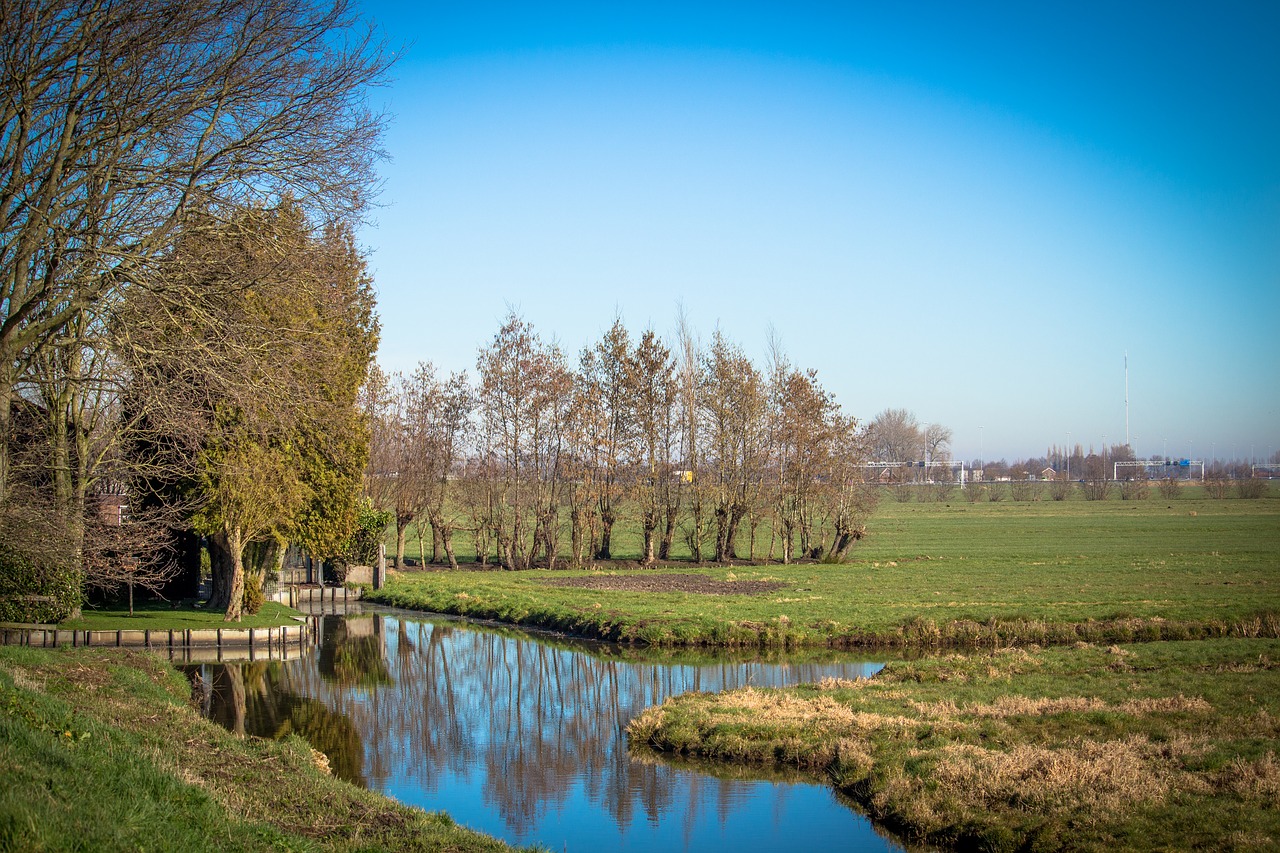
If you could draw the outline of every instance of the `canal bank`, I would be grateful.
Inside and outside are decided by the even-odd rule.
[[[411,850],[503,851],[510,848],[494,839],[461,828],[445,815],[430,814],[344,783],[322,769],[323,761],[304,741],[239,738],[201,716],[189,705],[189,682],[156,654],[127,648],[56,648],[0,647],[0,761],[4,783],[0,788],[0,850],[316,850],[320,851]]]

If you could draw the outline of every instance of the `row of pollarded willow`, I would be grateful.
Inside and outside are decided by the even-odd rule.
[[[740,348],[718,333],[701,349],[682,320],[674,349],[649,330],[634,341],[620,320],[580,354],[576,370],[525,321],[513,314],[477,356],[479,382],[473,387],[462,374],[442,379],[428,363],[408,377],[384,378],[369,396],[374,436],[367,483],[377,502],[396,515],[398,565],[403,562],[407,530],[414,524],[431,526],[436,545],[456,567],[454,537],[460,530],[471,535],[478,561],[516,569],[556,564],[564,552],[571,567],[614,557],[614,530],[623,514],[639,519],[643,563],[671,559],[679,535],[694,561],[737,559],[744,538],[754,558],[756,533],[763,523],[779,533],[784,563],[800,556],[841,560],[860,536],[874,496],[862,483],[863,435],[810,371],[796,369],[774,345],[767,372],[757,368]]]
[[[0,2],[0,75],[5,81],[0,113],[0,527],[9,561],[71,572],[73,595],[42,618],[58,618],[77,604],[87,565],[90,581],[160,581],[154,566],[112,556],[157,545],[138,524],[105,529],[92,503],[107,484],[129,503],[134,521],[161,496],[199,497],[231,549],[267,524],[227,522],[231,503],[280,504],[239,473],[276,467],[268,443],[228,438],[251,419],[244,391],[254,389],[263,411],[293,390],[266,346],[304,326],[314,342],[317,316],[339,314],[327,278],[342,277],[351,242],[338,235],[367,209],[384,118],[367,109],[364,92],[383,78],[389,62],[346,0],[158,0],[144,3]],[[177,433],[212,424],[223,436],[206,436],[186,458],[210,464],[179,470],[182,487],[148,492],[144,485],[164,460],[130,454],[141,446],[175,451],[182,442],[155,434],[162,419]],[[273,247],[297,244],[274,212],[286,200],[307,232],[309,269],[300,271]],[[305,322],[280,327],[280,312],[248,305],[254,288],[274,294],[286,286]],[[358,497],[351,480],[314,476],[310,498],[341,489],[348,504]],[[331,436],[303,425],[314,461],[328,457]],[[138,349],[143,335],[170,321],[178,325],[153,349]],[[176,406],[202,395],[217,407],[174,418]],[[155,368],[162,351],[172,362],[140,383],[138,367]],[[245,361],[229,371],[226,356],[237,348]],[[143,392],[158,385],[179,393],[149,398]],[[228,334],[224,343],[207,333],[215,326]],[[238,498],[224,493],[239,478]],[[28,523],[33,506],[42,525]],[[208,389],[237,389],[220,397]],[[146,319],[142,329],[125,317]]]

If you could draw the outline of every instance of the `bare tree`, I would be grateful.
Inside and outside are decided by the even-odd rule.
[[[703,359],[702,372],[701,413],[706,436],[705,460],[716,525],[715,560],[722,561],[737,557],[735,545],[738,528],[759,494],[762,483],[766,433],[765,426],[766,391],[763,377],[741,350],[717,331]]]
[[[632,391],[639,452],[637,461],[639,486],[638,497],[641,505],[642,559],[647,565],[655,561],[655,534],[664,517],[664,511],[678,505],[679,489],[674,477],[671,428],[676,400],[675,362],[670,351],[650,329],[645,332],[635,349],[629,385]],[[662,558],[666,559],[674,523],[664,532]],[[674,522],[674,510],[666,514]]]
[[[33,354],[59,337],[66,325],[134,280],[159,281],[144,270],[165,255],[179,231],[192,228],[190,212],[247,209],[289,194],[306,210],[325,216],[357,215],[368,202],[383,119],[365,108],[365,91],[382,79],[388,63],[369,33],[359,33],[349,0],[318,5],[307,0],[157,0],[138,3],[0,0],[0,73],[6,84],[0,109],[0,453],[0,500],[9,486],[11,392]]]
[[[944,462],[950,460],[950,447],[953,433],[951,429],[940,424],[931,423],[924,428],[921,434],[921,444],[923,448],[925,460],[929,462]]]
[[[867,431],[871,446],[870,451],[874,460],[880,462],[901,463],[919,460],[924,458],[921,430],[915,415],[904,409],[889,408],[882,411],[868,424]]]
[[[688,526],[685,537],[693,561],[698,564],[704,560],[703,548],[707,533],[706,505],[707,501],[706,486],[703,475],[700,419],[701,363],[700,349],[685,315],[681,312],[677,319],[678,363],[678,415],[680,430],[680,453],[681,467],[676,474],[687,494]]]
[[[866,457],[867,435],[858,430],[856,419],[833,412],[830,419],[833,444],[830,467],[822,481],[825,487],[818,493],[825,498],[833,538],[820,555],[828,562],[839,563],[844,561],[853,545],[864,537],[866,532],[865,524],[876,505],[876,493],[866,485],[862,476],[862,465]]]
[[[558,532],[558,500],[572,379],[558,347],[544,343],[533,328],[512,312],[489,346],[480,351],[477,363],[480,380],[479,409],[484,424],[483,433],[491,449],[498,477],[493,508],[493,523],[499,557],[505,567],[518,570],[531,567],[540,549],[552,565],[556,555],[555,543]]]
[[[784,564],[794,560],[797,538],[802,557],[813,548],[819,503],[816,493],[820,479],[827,476],[835,449],[832,417],[835,412],[833,399],[821,388],[813,371],[800,371],[789,364],[775,341],[771,346],[770,414],[772,445],[773,498]]]
[[[472,393],[465,374],[455,374],[443,381],[429,362],[421,362],[409,377],[397,376],[391,381],[376,419],[374,448],[366,480],[379,505],[393,512],[396,526],[395,564],[403,567],[408,527],[417,521],[420,541],[423,522],[429,523],[433,533],[433,560],[438,558],[437,547],[443,547],[452,566],[457,567],[452,538],[461,521],[449,487],[457,466],[461,465],[470,428]]]
[[[583,421],[588,427],[586,434],[588,462],[594,470],[595,495],[601,524],[599,547],[595,556],[599,559],[612,559],[612,532],[629,484],[624,470],[632,452],[635,437],[633,353],[629,335],[620,318],[615,318],[614,323],[597,344],[582,351],[578,380],[582,388],[581,404],[585,409]]]
[[[1083,493],[1086,500],[1105,500],[1110,493],[1111,485],[1105,457],[1091,453],[1083,460]]]

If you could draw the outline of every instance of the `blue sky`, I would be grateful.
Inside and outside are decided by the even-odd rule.
[[[866,420],[888,406],[953,428],[955,453],[962,458],[1037,455],[1049,444],[1118,442],[1125,438],[1125,352],[1129,363],[1129,432],[1139,454],[1264,456],[1280,448],[1280,44],[1280,3],[1025,4],[881,3],[407,4],[363,3],[399,54],[394,83],[373,96],[392,116],[382,205],[360,237],[371,253],[383,325],[381,363],[398,371],[426,359],[447,370],[474,369],[475,354],[513,307],[573,356],[621,315],[631,329],[671,333],[680,307],[704,338],[719,328],[762,362],[771,328],[796,364],[814,368],[850,413]]]

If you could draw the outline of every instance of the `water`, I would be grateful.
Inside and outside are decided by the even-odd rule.
[[[868,677],[880,667],[833,653],[752,658],[723,653],[657,653],[496,628],[484,628],[420,614],[390,611],[322,618],[318,650],[300,660],[202,666],[194,669],[209,685],[206,712],[233,730],[270,738],[298,732],[328,756],[333,774],[423,809],[446,811],[459,823],[518,844],[540,844],[553,850],[678,851],[713,850],[900,850],[830,788],[798,773],[668,761],[642,750],[629,751],[624,732],[628,721],[646,707],[689,690],[716,691],[744,686],[778,686],[835,677]]]

